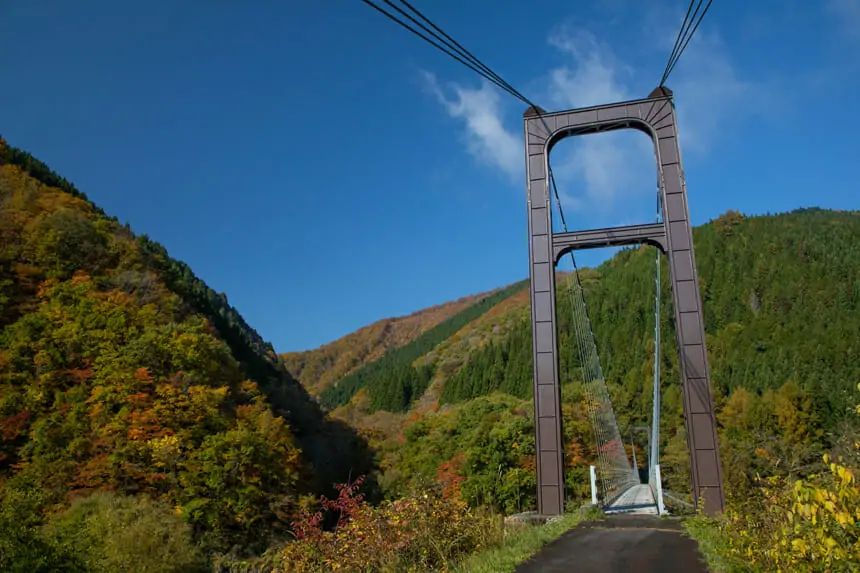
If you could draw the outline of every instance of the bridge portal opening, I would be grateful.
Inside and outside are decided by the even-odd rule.
[[[663,438],[676,436],[682,425],[678,415],[663,417],[657,412],[656,421],[667,420],[672,426],[651,435],[653,411],[665,403],[653,395],[661,386],[660,367],[654,368],[657,319],[671,316],[671,306],[662,313],[655,312],[656,289],[655,268],[660,250],[652,246],[638,244],[570,251],[559,258],[556,267],[556,290],[559,350],[559,372],[562,377],[562,397],[579,392],[584,378],[580,363],[581,353],[571,321],[571,297],[574,291],[574,255],[584,296],[590,303],[588,311],[605,378],[605,383],[617,421],[618,439],[623,443],[623,451],[638,482],[650,485],[655,494],[663,481],[653,470],[665,445]],[[622,129],[564,138],[553,145],[548,159],[564,214],[562,222],[557,203],[553,205],[552,227],[554,232],[577,229],[622,227],[627,225],[660,222],[659,188],[653,139],[641,130]],[[581,498],[586,492],[585,469],[575,467],[567,457],[565,482],[568,498]],[[689,480],[689,472],[674,466],[690,462],[677,456],[671,459],[669,477]],[[594,455],[594,448],[583,448],[591,455],[588,464],[595,465],[605,461]],[[666,290],[660,300],[671,304],[671,293]],[[668,270],[663,269],[663,286],[668,288]],[[565,439],[581,440],[565,429]],[[666,404],[677,407],[681,402],[671,398]],[[663,332],[663,340],[672,341],[671,332]],[[672,397],[681,389],[675,383]],[[602,500],[607,492],[600,490],[599,496]],[[643,424],[649,432],[642,434]]]
[[[648,135],[637,130],[625,129],[564,138],[553,146],[548,159],[559,194],[568,230],[604,228],[655,222],[658,208],[658,180],[654,159],[654,143]],[[577,252],[577,258],[590,265],[596,265],[619,248],[601,250],[602,259],[597,259],[597,253],[590,251]],[[553,230],[560,233],[564,230],[557,207],[553,204]]]

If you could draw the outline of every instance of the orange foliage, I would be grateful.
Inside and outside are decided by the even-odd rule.
[[[536,471],[536,458],[533,454],[529,456],[523,456],[520,460],[520,467],[527,471],[532,472]]]
[[[586,457],[587,450],[578,440],[572,439],[566,444],[565,449],[568,465],[579,465],[584,464],[588,461]]]
[[[78,270],[74,272],[70,282],[74,285],[77,285],[85,283],[90,282],[91,278],[90,278],[89,274],[82,270]]]
[[[459,498],[460,492],[460,485],[466,478],[460,474],[465,458],[462,452],[458,452],[455,456],[439,465],[436,474],[436,480],[442,486],[443,496],[444,499],[453,498]]]
[[[91,367],[84,369],[72,369],[68,371],[71,375],[77,384],[84,384],[92,378],[93,374]]]

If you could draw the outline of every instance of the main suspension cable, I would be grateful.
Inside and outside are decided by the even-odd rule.
[[[453,38],[417,9],[405,0],[400,0],[400,2],[429,24],[432,28],[440,33],[456,47],[460,53],[466,57],[476,65],[518,94],[530,105],[534,105],[528,99],[496,73]],[[391,5],[390,0],[384,0],[387,4]]]
[[[504,91],[530,106],[540,108],[485,64],[464,48],[449,35],[406,1],[400,0],[404,5],[430,24],[432,28],[439,31],[445,38],[441,37],[388,0],[382,0],[393,8],[444,44],[444,46],[425,35],[383,8],[369,0],[360,0],[395,22],[486,79]]]
[[[683,38],[679,30],[679,35],[676,39],[676,44],[670,57],[661,79],[660,86],[663,86],[676,65],[699,26],[711,5],[714,0],[709,0],[699,18],[693,26],[693,22],[704,0],[699,0],[695,10],[689,20],[689,26],[687,26],[688,35],[685,31]],[[683,30],[688,21],[688,17],[685,18],[681,30]],[[694,0],[691,0],[691,8]],[[690,12],[688,7],[688,16]]]
[[[681,27],[679,28],[673,48],[667,60],[666,64],[661,80],[660,85],[663,85],[667,77],[667,74],[672,62],[675,57],[680,46],[683,33],[691,14],[695,0],[691,0],[683,21]]]

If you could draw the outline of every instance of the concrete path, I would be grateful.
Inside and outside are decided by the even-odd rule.
[[[658,515],[657,507],[650,486],[646,484],[640,484],[633,487],[626,491],[605,510],[606,515],[620,513],[642,515]]]
[[[674,519],[661,519],[656,517],[635,515],[612,515],[601,521],[585,522],[564,534],[537,554],[516,568],[517,573],[709,573],[695,542],[684,534],[680,522]]]

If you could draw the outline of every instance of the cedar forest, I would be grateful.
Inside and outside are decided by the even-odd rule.
[[[451,312],[428,312],[420,326],[397,338],[394,326],[313,351],[278,355],[228,302],[150,238],[137,235],[88,201],[85,195],[38,160],[0,140],[0,571],[140,571],[326,571],[453,570],[473,553],[499,545],[506,535],[500,516],[535,508],[535,468],[527,280],[462,302]],[[689,528],[711,560],[725,571],[849,571],[847,556],[860,554],[860,496],[854,476],[860,467],[860,315],[860,213],[812,209],[755,217],[729,212],[693,230],[729,509],[723,518],[691,517]],[[649,423],[653,359],[654,250],[628,247],[599,267],[579,271],[620,430]],[[588,466],[596,458],[585,408],[568,296],[558,296],[567,489],[572,507],[589,500]],[[661,464],[665,489],[678,501],[689,501],[690,480],[667,269],[662,262],[662,379]],[[337,364],[346,364],[326,384],[319,382]],[[572,277],[558,273],[560,295]],[[638,460],[646,459],[644,443],[636,443]]]

